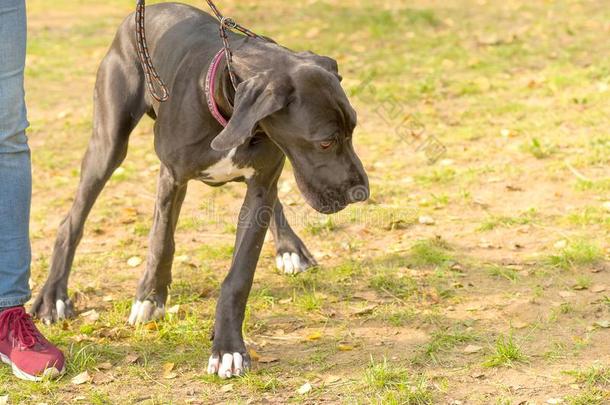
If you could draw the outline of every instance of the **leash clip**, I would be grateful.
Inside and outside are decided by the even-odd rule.
[[[233,19],[229,17],[222,17],[220,21],[220,24],[225,27],[231,29],[235,29],[237,26],[237,24],[234,19]]]

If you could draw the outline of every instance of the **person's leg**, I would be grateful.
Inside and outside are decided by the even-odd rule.
[[[65,368],[65,360],[62,352],[44,338],[22,306],[30,297],[29,281],[31,254],[29,236],[29,222],[32,184],[30,152],[24,130],[28,127],[24,97],[24,73],[26,42],[26,23],[25,0],[0,0],[0,361],[9,364],[17,377],[28,380],[37,381],[61,374]]]
[[[31,160],[26,136],[24,131],[28,125],[24,97],[24,73],[26,42],[26,23],[25,0],[1,0],[0,5],[0,189],[0,308],[22,305],[30,298],[29,278],[31,254],[29,236],[29,223],[31,192]]]

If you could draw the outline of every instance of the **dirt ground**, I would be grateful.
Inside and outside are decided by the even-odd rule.
[[[116,172],[92,212],[75,261],[70,288],[78,313],[76,319],[40,328],[69,355],[68,373],[59,380],[33,384],[15,380],[7,367],[0,368],[0,403],[62,404],[187,403],[584,404],[610,404],[610,200],[610,9],[605,1],[429,0],[254,2],[227,0],[217,4],[241,23],[295,50],[311,50],[338,59],[344,86],[360,117],[354,143],[370,177],[372,199],[328,218],[316,213],[300,198],[290,167],[283,173],[279,189],[289,220],[321,264],[319,268],[293,278],[276,271],[272,239],[263,248],[243,330],[255,361],[253,370],[244,378],[227,381],[205,375],[217,290],[230,264],[237,214],[246,188],[240,183],[216,189],[192,182],[178,227],[173,282],[167,319],[135,328],[125,323],[138,279],[143,271],[158,171],[150,119],[144,120],[132,134],[128,158]],[[33,224],[33,291],[37,293],[46,276],[57,226],[69,208],[78,182],[80,164],[91,130],[92,91],[96,70],[121,20],[132,10],[133,2],[118,0],[103,2],[29,0],[29,37],[27,87],[34,169]],[[441,142],[446,153],[430,163],[425,145]]]

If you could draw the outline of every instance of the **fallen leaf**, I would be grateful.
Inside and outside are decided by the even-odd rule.
[[[115,377],[109,373],[98,373],[93,376],[92,382],[95,384],[99,385],[104,384],[108,384],[114,381],[115,381]]]
[[[231,392],[233,389],[233,384],[226,384],[221,387],[221,392],[228,393],[226,392]]]
[[[321,333],[316,331],[317,332],[313,332],[306,336],[306,339],[310,341],[315,341],[321,339],[322,335]]]
[[[564,402],[563,399],[559,398],[551,398],[546,401],[547,404],[559,404]]]
[[[310,39],[314,38],[320,34],[320,28],[318,27],[312,27],[312,28],[308,30],[305,34],[305,38]]]
[[[303,395],[309,393],[312,389],[313,388],[311,384],[308,382],[304,384],[296,391],[301,395]]]
[[[81,385],[91,381],[91,377],[87,371],[84,371],[71,379],[72,384],[79,385]]]
[[[158,330],[158,326],[156,322],[148,322],[148,323],[144,325],[145,330],[154,331]]]
[[[344,344],[339,344],[338,346],[338,350],[341,351],[345,352],[346,351],[350,351],[354,349],[353,346]]]
[[[527,327],[528,325],[528,323],[518,320],[511,322],[511,326],[515,328],[516,329],[523,329]]]
[[[133,364],[137,363],[139,359],[139,355],[135,354],[128,354],[125,358],[125,363],[129,364]]]
[[[80,316],[84,318],[89,322],[94,322],[98,320],[99,320],[100,316],[98,312],[94,309],[87,311],[80,314]]]
[[[481,351],[483,349],[481,346],[473,345],[469,345],[464,348],[464,353],[471,354]]]
[[[105,362],[97,365],[97,369],[102,370],[108,370],[112,368],[113,367],[111,363],[109,362]]]
[[[435,220],[432,217],[428,216],[421,216],[418,218],[418,222],[421,224],[426,225],[433,225],[435,224]]]
[[[568,291],[560,291],[558,294],[563,298],[575,297],[575,293]]]
[[[176,363],[167,362],[169,363],[165,363],[162,368],[164,374],[166,374],[174,370],[175,364]]]
[[[128,266],[133,267],[138,267],[144,261],[139,257],[136,256],[129,258],[127,262]]]
[[[261,356],[258,360],[259,363],[266,364],[277,362],[279,361],[279,359],[274,357]]]
[[[248,352],[252,361],[259,361],[261,357],[255,349],[249,347]]]
[[[360,308],[352,308],[352,315],[360,316],[361,315],[365,315],[371,313],[379,305],[373,304]]]
[[[173,372],[171,372],[163,375],[164,379],[174,379],[178,377],[177,373]]]
[[[606,291],[607,287],[605,285],[597,284],[598,285],[594,285],[591,287],[591,291],[595,293],[598,293]]]
[[[342,380],[340,376],[333,375],[329,375],[324,378],[324,384],[329,385],[336,383]]]
[[[595,325],[602,328],[610,328],[610,321],[606,320],[603,320],[595,322]]]

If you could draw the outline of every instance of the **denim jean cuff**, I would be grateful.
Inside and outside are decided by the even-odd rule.
[[[4,308],[24,305],[31,298],[31,294],[26,295],[13,297],[0,297],[0,308]]]

